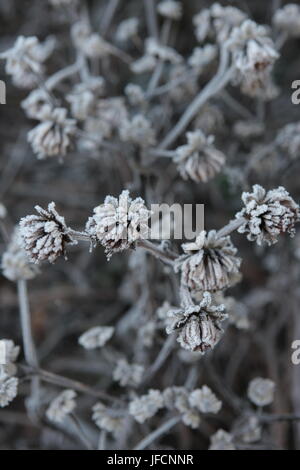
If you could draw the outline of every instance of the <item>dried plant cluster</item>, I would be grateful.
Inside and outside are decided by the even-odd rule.
[[[189,2],[170,0],[49,0],[1,1],[0,61],[7,88],[7,105],[0,108],[3,120],[0,198],[0,219],[2,260],[0,338],[4,340],[6,359],[0,371],[0,449],[200,449],[223,450],[262,449],[300,449],[300,369],[291,362],[291,341],[300,339],[299,290],[300,235],[296,231],[300,217],[298,172],[300,156],[299,111],[291,101],[291,84],[299,68],[300,5],[281,2]],[[191,240],[152,240],[147,237],[152,204],[205,204],[205,228]]]

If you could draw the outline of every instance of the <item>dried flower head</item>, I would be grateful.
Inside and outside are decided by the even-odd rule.
[[[8,279],[12,281],[24,280],[28,280],[32,279],[39,273],[39,269],[36,265],[31,263],[23,247],[19,228],[15,228],[10,242],[7,248],[2,257],[2,261],[1,266],[3,271],[3,275]]]
[[[247,417],[242,417],[236,421],[233,430],[234,434],[238,440],[240,440],[245,443],[252,443],[256,442],[260,440],[262,435],[262,428],[259,420],[257,416],[249,416],[251,417],[245,416]]]
[[[79,51],[87,57],[92,58],[103,58],[110,54],[113,50],[111,45],[106,41],[97,33],[92,32],[90,26],[87,22],[83,21],[77,21],[72,27],[71,34],[75,45]]]
[[[129,403],[129,412],[134,418],[134,419],[140,423],[144,423],[148,419],[152,417],[164,406],[164,402],[163,397],[160,391],[156,390],[150,389],[147,394],[140,397],[136,398]]]
[[[197,408],[200,412],[205,413],[218,413],[222,407],[222,403],[211,390],[208,386],[204,385],[201,389],[196,389],[191,392],[189,396],[189,402],[192,407]]]
[[[235,79],[236,83],[241,83],[242,91],[251,96],[263,96],[265,92],[270,86],[270,75],[274,63],[279,56],[272,40],[269,36],[269,32],[267,28],[247,19],[244,21],[240,27],[235,27],[230,36],[230,48],[233,54],[233,59],[236,69],[236,75]]]
[[[206,46],[200,47],[196,47],[193,51],[191,56],[189,57],[188,62],[189,65],[198,71],[198,73],[201,73],[205,67],[213,61],[217,56],[217,48],[215,45],[209,44],[204,45]]]
[[[46,412],[46,415],[49,420],[56,423],[62,423],[69,414],[72,413],[76,406],[76,402],[75,399],[77,395],[75,391],[70,389],[67,389],[60,393],[50,404]]]
[[[157,10],[160,15],[164,17],[169,18],[173,20],[178,20],[181,18],[182,12],[182,7],[180,2],[172,0],[164,0],[157,4]]]
[[[221,322],[227,317],[224,305],[215,306],[211,304],[211,296],[208,292],[204,292],[203,299],[199,305],[192,305],[177,309],[173,309],[168,312],[168,321],[166,329],[167,334],[171,334],[175,331],[179,332],[177,340],[181,346],[185,349],[193,351],[200,351],[204,353],[209,349],[213,349],[218,342],[223,332],[221,326]]]
[[[223,430],[224,429],[219,429],[216,433],[211,436],[211,443],[209,449],[212,450],[236,450],[233,440],[233,436],[229,433]]]
[[[139,85],[131,83],[128,83],[126,86],[124,91],[130,104],[133,106],[138,106],[144,104],[145,100],[145,96],[144,93],[142,89]]]
[[[38,77],[43,73],[44,69],[42,64],[52,52],[54,47],[53,37],[46,40],[44,44],[40,44],[37,37],[29,37],[19,36],[16,41],[13,47],[5,52],[0,54],[0,58],[6,59],[6,68],[5,66],[6,73],[12,76],[13,83],[20,88],[32,88],[38,84]]]
[[[72,138],[74,137],[76,130],[76,121],[72,119],[67,119],[67,110],[63,108],[55,108],[53,109],[49,106],[44,106],[38,118],[43,122],[39,124],[28,133],[28,141],[32,146],[34,153],[36,153],[39,159],[43,159],[47,157],[57,156],[63,158],[67,153],[71,147],[72,143]]]
[[[154,37],[148,37],[145,42],[145,54],[153,57],[157,60],[168,62],[174,65],[181,63],[183,60],[182,56],[176,52],[176,50],[168,46],[163,45],[158,42]]]
[[[43,119],[43,117],[51,105],[49,94],[45,90],[41,89],[36,89],[31,91],[27,98],[21,102],[21,106],[25,112],[28,117],[34,119],[39,119],[37,120]]]
[[[229,236],[223,237],[219,237],[215,229],[208,232],[202,231],[197,237],[195,242],[181,245],[186,254],[179,257],[175,262],[175,271],[181,271],[181,282],[186,286],[193,291],[218,291],[229,287],[234,282],[234,275],[238,273],[241,261],[240,258],[236,257],[237,250],[233,245]]]
[[[123,424],[123,419],[113,414],[113,410],[109,410],[103,403],[97,402],[92,409],[93,411],[92,418],[96,425],[101,429],[112,433],[116,435],[122,430]]]
[[[115,253],[131,247],[137,240],[146,236],[148,232],[148,221],[150,214],[142,198],[131,199],[127,190],[123,190],[118,199],[112,196],[107,196],[103,204],[95,208],[93,217],[90,217],[87,223],[86,230],[94,240],[99,242],[104,246],[108,259]]]
[[[206,182],[213,178],[221,169],[225,162],[225,157],[223,153],[215,148],[213,144],[214,140],[214,136],[205,136],[201,130],[198,130],[191,132],[186,133],[188,144],[176,148],[174,160],[182,177],[185,179],[191,178],[194,182]]]
[[[116,367],[113,372],[113,379],[118,382],[121,386],[126,387],[124,386],[137,387],[141,383],[144,372],[144,367],[138,364],[129,364],[126,359],[120,359],[117,363]]]
[[[294,3],[285,5],[281,8],[276,10],[273,19],[273,23],[277,29],[291,36],[296,37],[300,37],[300,6]]]
[[[104,346],[107,342],[112,336],[114,332],[114,328],[106,326],[97,326],[99,327],[94,327],[88,330],[80,336],[78,341],[80,345],[87,349],[93,349]]]
[[[156,143],[155,134],[150,122],[141,114],[137,114],[130,120],[124,120],[121,125],[120,130],[120,134],[121,140],[127,142],[131,142],[143,148],[148,147]]]
[[[36,263],[46,260],[53,264],[60,255],[66,256],[66,251],[65,247],[67,243],[73,244],[76,243],[69,234],[69,230],[65,223],[65,219],[57,213],[54,202],[50,202],[47,211],[39,206],[35,206],[38,215],[30,215],[25,217],[20,220],[20,235],[22,239],[23,246],[31,262]]]
[[[71,105],[71,110],[72,114],[76,119],[81,120],[85,120],[91,113],[95,108],[95,101],[98,97],[102,95],[104,91],[105,82],[103,77],[90,77],[88,80],[82,83],[76,84],[71,93],[68,94],[66,98]]]
[[[116,33],[116,40],[121,43],[125,42],[132,38],[133,37],[137,36],[138,32],[139,22],[138,18],[133,17],[122,21],[118,26]]]
[[[267,191],[259,185],[253,185],[253,192],[243,192],[242,197],[245,206],[241,211],[236,214],[236,218],[244,217],[245,222],[237,229],[241,233],[246,233],[248,241],[256,241],[259,246],[264,242],[271,245],[278,241],[278,236],[282,233],[288,233],[293,237],[295,233],[294,225],[299,219],[299,207],[286,190],[282,187]]]
[[[298,122],[290,123],[283,127],[279,132],[276,138],[276,143],[282,150],[286,151],[291,158],[294,159],[298,158],[300,155],[300,121]]]
[[[268,379],[264,379],[259,377],[252,380],[249,384],[247,394],[249,399],[256,405],[262,407],[270,404],[274,401],[275,384],[272,380]]]
[[[0,380],[0,407],[2,408],[6,406],[17,396],[18,386],[18,379],[15,377],[7,377]]]

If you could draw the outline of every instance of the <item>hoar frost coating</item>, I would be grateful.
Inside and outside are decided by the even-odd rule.
[[[72,140],[76,131],[76,121],[72,119],[67,119],[67,110],[64,108],[56,108],[52,109],[51,106],[44,106],[39,116],[41,123],[39,124],[28,133],[28,142],[32,145],[32,149],[39,159],[43,159],[47,157],[57,156],[63,158],[71,148],[72,144]]]
[[[19,228],[17,227],[14,231],[10,242],[7,247],[7,248],[2,257],[2,261],[1,265],[4,276],[8,279],[12,281],[17,281],[22,279],[27,280],[33,279],[39,272],[38,267],[34,264],[30,262],[27,254],[23,246]]]
[[[182,14],[182,6],[180,2],[171,0],[164,0],[157,4],[157,10],[160,15],[173,20],[178,20],[181,18]]]
[[[148,393],[131,401],[129,405],[129,412],[134,418],[134,419],[140,423],[144,423],[148,419],[152,417],[164,406],[164,402],[163,397],[160,391],[156,390],[150,389]]]
[[[22,240],[23,246],[31,262],[36,263],[46,260],[53,264],[60,255],[66,256],[66,252],[65,245],[68,243],[72,244],[76,243],[70,236],[68,233],[69,230],[65,223],[64,217],[60,216],[55,209],[55,203],[51,202],[46,210],[39,206],[35,206],[38,215],[29,215],[21,219],[19,224],[20,228],[20,233]]]
[[[175,152],[174,162],[177,163],[179,172],[184,179],[188,179],[189,178],[196,182],[206,182],[213,178],[221,169],[225,162],[225,155],[220,151],[215,148],[213,144],[214,140],[214,136],[205,136],[201,130],[198,130],[191,132],[186,133],[188,144],[178,147]]]
[[[181,283],[193,291],[217,291],[227,288],[235,282],[235,278],[238,273],[241,262],[240,258],[236,257],[237,250],[233,245],[229,236],[219,238],[215,229],[208,232],[202,231],[198,236],[195,242],[191,243],[183,244],[182,247],[186,254],[179,257],[175,262],[175,272],[181,271]]]
[[[120,130],[120,134],[121,140],[127,142],[131,142],[142,147],[148,147],[156,143],[155,133],[151,126],[151,123],[141,114],[137,114],[130,120],[124,120],[121,125]]]
[[[256,241],[259,246],[264,242],[271,245],[278,241],[278,236],[282,233],[288,233],[293,237],[295,233],[294,225],[299,219],[299,207],[286,190],[282,187],[267,191],[259,185],[254,185],[251,193],[245,191],[242,195],[242,199],[245,205],[243,209],[236,214],[236,218],[242,217],[246,221],[237,229],[241,233],[246,233],[249,241]]]
[[[223,332],[221,327],[221,323],[227,316],[224,305],[215,306],[210,304],[212,301],[211,296],[208,292],[204,292],[203,299],[199,305],[192,305],[185,307],[173,309],[168,312],[168,317],[166,331],[168,335],[177,331],[178,335],[177,340],[183,348],[192,351],[199,351],[203,353],[210,349],[213,349],[218,342]]]
[[[275,386],[274,382],[269,379],[265,379],[259,377],[252,380],[249,384],[247,394],[249,399],[256,405],[261,407],[268,405],[272,403],[274,399]]]
[[[75,399],[77,395],[75,391],[70,389],[66,389],[61,393],[51,402],[49,407],[46,412],[46,416],[50,421],[58,423],[62,423],[67,416],[72,413],[76,406],[76,402]]]
[[[104,346],[109,340],[112,336],[114,332],[114,328],[107,326],[100,326],[96,327],[93,327],[84,333],[80,336],[78,341],[80,345],[87,349],[93,349]]]
[[[127,190],[123,190],[118,199],[112,196],[106,196],[104,203],[94,209],[94,215],[89,218],[86,227],[86,232],[91,236],[93,240],[100,242],[104,247],[108,259],[115,253],[129,248],[138,240],[146,236],[148,232],[148,220],[150,215],[150,211],[146,207],[142,198],[131,199]]]
[[[6,73],[12,76],[13,83],[18,87],[23,88],[34,88],[38,83],[38,78],[44,71],[43,63],[53,51],[54,46],[54,42],[53,38],[50,38],[43,43],[40,43],[37,37],[29,37],[19,36],[12,48],[0,54],[0,59],[6,59],[6,64],[5,69]]]

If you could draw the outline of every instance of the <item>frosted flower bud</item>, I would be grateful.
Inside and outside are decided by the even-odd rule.
[[[218,237],[215,229],[208,232],[204,231],[200,232],[195,242],[181,245],[186,254],[176,259],[175,264],[175,272],[181,271],[181,283],[193,291],[218,291],[230,287],[234,282],[234,275],[238,274],[241,262],[240,258],[236,257],[237,250],[233,245],[229,236],[223,237]]]
[[[205,413],[218,413],[222,407],[222,403],[211,390],[208,386],[204,385],[201,389],[196,389],[190,393],[189,398],[189,402],[192,407],[197,408],[200,412]]]
[[[290,123],[286,125],[279,131],[275,142],[282,150],[286,151],[291,158],[294,159],[298,158],[300,154],[300,122]]]
[[[218,106],[207,103],[201,110],[197,116],[194,121],[193,126],[195,130],[201,129],[205,135],[210,134],[210,133],[223,130],[225,126],[224,125],[225,123],[224,116],[221,110]]]
[[[143,104],[145,101],[145,96],[143,91],[141,87],[140,86],[135,84],[130,83],[126,85],[125,90],[124,90],[129,102],[132,106],[137,106]]]
[[[104,346],[109,340],[112,336],[114,332],[114,328],[106,326],[101,326],[97,327],[94,327],[88,330],[80,336],[78,341],[80,345],[87,349],[93,349]]]
[[[177,164],[179,172],[184,179],[188,179],[189,178],[196,182],[207,182],[215,176],[221,169],[225,162],[225,157],[223,153],[215,148],[213,144],[214,140],[213,136],[206,137],[201,130],[186,133],[188,144],[178,147],[175,152],[174,162]]]
[[[211,436],[211,441],[210,445],[209,450],[236,450],[233,440],[233,436],[229,433],[223,430],[224,429],[219,429],[216,433]]]
[[[118,26],[116,33],[116,40],[121,43],[125,42],[132,38],[132,37],[137,36],[138,32],[139,22],[138,18],[133,17],[122,21]]]
[[[45,61],[52,52],[54,47],[54,41],[52,37],[46,40],[44,44],[40,44],[37,37],[29,37],[19,36],[12,48],[0,54],[0,59],[6,59],[6,64],[5,69],[6,73],[12,76],[13,83],[20,88],[32,88],[38,84],[38,78],[37,76],[42,74],[44,70],[42,63]]]
[[[144,367],[140,365],[136,364],[129,364],[126,359],[120,359],[117,363],[115,370],[113,372],[113,379],[118,382],[121,386],[126,387],[124,386],[137,387],[141,383],[144,372]]]
[[[73,244],[76,243],[70,236],[68,233],[69,230],[65,223],[64,217],[60,216],[55,209],[55,203],[51,202],[46,210],[39,206],[35,206],[38,215],[30,215],[25,217],[20,220],[20,233],[22,240],[23,246],[27,254],[30,261],[37,263],[46,260],[51,263],[55,262],[58,257],[62,255],[66,257],[66,251],[65,247],[67,243]]]
[[[148,37],[145,42],[145,47],[146,55],[149,55],[153,57],[157,60],[165,61],[175,65],[181,63],[183,59],[181,55],[176,52],[174,48],[160,44],[154,37]]]
[[[30,92],[26,99],[21,102],[21,106],[24,111],[28,117],[32,119],[36,119],[40,120],[45,113],[51,104],[50,102],[48,93],[42,89],[37,89]]]
[[[15,363],[18,357],[20,351],[20,347],[14,344],[14,341],[5,339],[1,340],[1,341],[5,343],[5,362],[8,363]]]
[[[46,415],[49,420],[56,423],[62,423],[69,414],[72,413],[76,406],[76,402],[75,399],[77,395],[75,391],[70,389],[67,389],[60,393],[50,404],[46,412]]]
[[[130,120],[126,120],[122,122],[120,129],[120,139],[126,142],[131,142],[143,148],[148,147],[156,143],[155,134],[150,122],[141,114],[137,114]]]
[[[262,407],[270,404],[274,401],[275,383],[271,380],[258,377],[252,380],[249,384],[247,393],[248,397],[251,401],[253,403],[258,406]]]
[[[71,148],[73,139],[76,131],[76,121],[72,119],[67,119],[67,110],[63,108],[57,108],[51,109],[50,106],[45,106],[39,118],[42,122],[39,124],[28,133],[28,142],[31,144],[33,151],[39,159],[43,159],[47,157],[57,156],[63,158]]]
[[[79,120],[85,120],[92,111],[94,110],[96,98],[101,95],[104,91],[104,79],[101,77],[91,77],[88,81],[75,85],[71,93],[66,96],[67,101],[71,104],[71,112],[74,117]]]
[[[114,416],[106,406],[102,402],[97,402],[92,409],[93,411],[92,418],[96,425],[101,429],[116,435],[122,430],[123,426],[123,419],[117,416]]]
[[[217,57],[217,48],[215,45],[209,44],[204,45],[206,46],[201,47],[197,47],[193,50],[192,54],[189,58],[188,60],[188,64],[192,67],[198,70],[199,74],[200,72]]]
[[[131,199],[127,190],[123,190],[118,199],[112,196],[107,196],[103,204],[94,208],[94,215],[90,217],[87,223],[86,228],[87,233],[96,241],[100,242],[104,246],[108,259],[115,253],[129,248],[138,240],[147,236],[148,232],[148,221],[150,214],[142,198]]]
[[[140,74],[153,71],[156,65],[156,59],[152,56],[148,54],[146,54],[132,63],[131,63],[130,67],[132,72],[136,74]]]
[[[183,423],[193,429],[197,429],[199,426],[201,419],[199,414],[196,410],[192,409],[191,409],[182,414],[182,419]]]
[[[129,412],[134,418],[134,419],[140,423],[144,423],[148,419],[154,416],[164,405],[163,397],[160,391],[156,390],[150,389],[148,393],[140,397],[136,398],[129,403]]]
[[[213,349],[220,339],[222,335],[223,331],[221,327],[221,323],[227,316],[224,305],[215,306],[211,305],[211,297],[208,292],[204,292],[203,299],[199,305],[191,305],[188,307],[168,311],[168,320],[166,330],[167,334],[178,332],[177,340],[183,348],[192,351],[199,351],[204,354],[208,349]]]
[[[8,245],[6,250],[3,254],[2,259],[1,266],[4,276],[8,279],[12,281],[24,280],[28,280],[32,279],[39,273],[39,269],[36,265],[31,263],[27,254],[23,247],[22,240],[20,234],[19,228],[16,228],[13,233],[11,241]]]
[[[300,37],[300,6],[294,3],[285,5],[281,8],[276,10],[273,19],[273,23],[275,27],[279,30],[284,32],[291,36],[296,37]]]
[[[75,45],[86,57],[93,58],[102,58],[108,56],[112,51],[112,46],[108,43],[97,33],[93,33],[88,23],[84,21],[79,21],[72,25],[71,34]]]
[[[169,18],[173,20],[178,20],[181,18],[182,14],[182,6],[180,2],[171,0],[162,0],[157,6],[157,10],[160,15],[164,17]]]
[[[200,12],[193,17],[193,23],[195,27],[195,34],[198,41],[201,42],[205,40],[211,33],[211,19],[210,10],[208,9],[202,9]]]
[[[18,379],[15,377],[9,377],[1,380],[0,381],[0,406],[1,408],[5,407],[17,396],[18,386]]]
[[[258,245],[265,243],[272,245],[278,241],[278,236],[282,233],[288,233],[293,237],[295,233],[294,225],[299,219],[299,207],[286,190],[282,187],[267,191],[259,185],[254,185],[251,192],[243,192],[242,197],[245,206],[241,211],[236,214],[236,218],[244,217],[245,221],[238,229],[238,232],[247,234],[247,239],[251,241],[256,241]]]

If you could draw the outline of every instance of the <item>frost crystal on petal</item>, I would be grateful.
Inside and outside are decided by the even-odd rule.
[[[50,404],[46,412],[47,417],[50,421],[58,423],[62,423],[67,416],[72,413],[76,406],[76,402],[75,399],[77,395],[75,391],[68,388],[58,395]]]
[[[248,241],[256,241],[259,246],[264,242],[271,245],[278,241],[278,236],[282,233],[288,233],[293,237],[295,233],[294,225],[299,219],[299,207],[286,190],[282,187],[267,191],[259,185],[253,185],[253,192],[243,192],[242,197],[245,206],[240,212],[236,214],[236,218],[244,217],[245,221],[237,230],[241,233],[246,233]]]
[[[274,398],[275,386],[274,382],[269,379],[264,379],[259,377],[252,380],[249,384],[247,393],[249,398],[255,405],[260,406],[264,406],[268,405],[272,403]]]
[[[80,336],[78,341],[80,345],[87,349],[93,349],[104,346],[106,343],[112,336],[114,332],[114,328],[106,326],[97,326],[99,327],[94,327],[90,329],[84,333]]]
[[[196,182],[206,182],[213,178],[221,169],[225,162],[225,157],[223,153],[215,148],[213,144],[213,136],[206,137],[201,130],[186,133],[188,144],[178,147],[175,152],[174,162],[177,163],[179,172],[184,179],[188,179],[189,178]]]
[[[155,415],[159,409],[163,408],[164,404],[163,396],[160,391],[156,390],[150,389],[148,393],[131,401],[129,405],[129,412],[134,418],[134,419],[140,423],[144,422]]]
[[[68,243],[75,243],[68,234],[68,229],[65,223],[64,217],[60,216],[55,209],[55,203],[51,202],[46,210],[38,206],[34,207],[39,215],[30,215],[21,219],[19,225],[22,242],[30,261],[37,263],[46,260],[53,264],[60,255],[66,256],[65,245]]]

